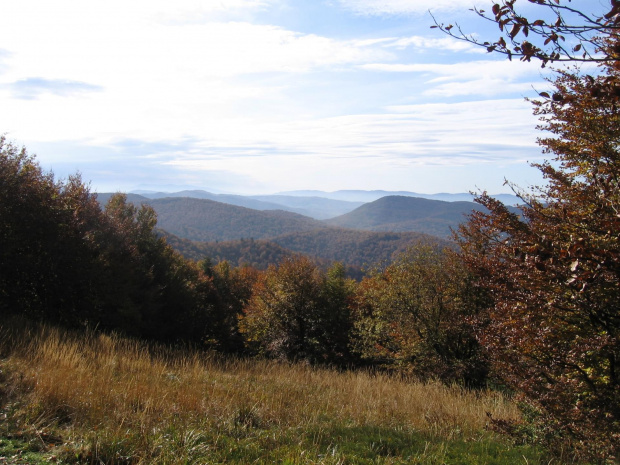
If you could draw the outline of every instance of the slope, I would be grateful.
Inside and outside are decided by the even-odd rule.
[[[326,228],[326,225],[319,221],[294,213],[277,210],[260,211],[203,199],[187,198],[161,198],[147,201],[156,210],[158,217],[158,227],[183,238],[201,241],[209,241],[234,240],[244,238],[251,238],[258,239],[272,237],[288,233]]]
[[[390,231],[394,232],[413,231],[424,233],[446,238],[450,236],[451,230],[456,228],[472,210],[479,210],[483,208],[472,202],[449,202],[402,196],[388,196],[363,205],[351,212],[329,220],[323,221],[328,225],[341,227],[374,231]]]

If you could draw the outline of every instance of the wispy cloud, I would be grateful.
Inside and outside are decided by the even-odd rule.
[[[434,11],[445,10],[450,10],[452,11],[470,8],[474,5],[474,0],[339,0],[340,4],[358,14],[371,15],[419,14],[424,13],[430,10]]]
[[[433,38],[421,36],[410,36],[391,40],[384,45],[402,50],[410,48],[420,51],[437,52],[435,51],[452,52],[487,53],[482,49],[465,42],[449,37],[437,38]]]
[[[363,69],[381,72],[398,73],[418,73],[428,77],[423,94],[450,97],[466,95],[481,95],[485,96],[504,95],[531,91],[532,81],[540,80],[541,70],[537,63],[531,63],[511,62],[506,60],[500,61],[479,60],[450,64],[441,64],[437,63],[425,64],[410,64],[376,63],[359,65]]]
[[[14,98],[29,100],[35,99],[44,94],[49,94],[64,97],[73,96],[89,92],[94,92],[104,90],[101,86],[78,81],[54,79],[48,79],[36,77],[23,79],[5,85],[9,90]]]
[[[366,185],[375,188],[407,187],[408,179],[441,178],[444,169],[460,168],[475,173],[475,167],[517,163],[536,156],[534,121],[529,107],[519,96],[540,80],[539,67],[480,59],[471,47],[430,30],[428,16],[416,23],[412,16],[430,9],[468,9],[476,0],[189,0],[110,0],[103,2],[30,0],[26,2],[0,2],[0,89],[0,131],[26,144],[49,148],[50,153],[38,152],[48,160],[78,169],[101,185],[122,178],[124,188],[141,166],[149,179],[201,180],[207,188],[213,173],[227,174],[243,188],[261,183],[275,190],[300,186],[333,189]],[[135,175],[141,184],[145,176]]]

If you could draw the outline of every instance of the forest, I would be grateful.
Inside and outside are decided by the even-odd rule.
[[[454,243],[414,241],[391,261],[376,265],[359,282],[348,277],[343,263],[318,263],[303,255],[288,255],[261,242],[257,254],[271,254],[280,262],[265,269],[216,259],[221,250],[193,251],[194,259],[182,257],[159,231],[155,211],[148,205],[136,206],[117,193],[103,207],[78,174],[63,181],[44,171],[28,151],[0,137],[0,309],[2,313],[2,359],[8,359],[22,350],[29,331],[58,331],[27,329],[36,323],[92,336],[90,342],[75,342],[85,350],[137,343],[136,361],[144,355],[163,367],[160,376],[173,368],[161,348],[213,359],[332,369],[339,373],[370,373],[408,382],[436,383],[471,393],[492,391],[512,397],[520,407],[520,414],[502,416],[488,410],[488,428],[520,444],[535,444],[559,460],[588,463],[617,463],[620,458],[620,154],[620,44],[618,34],[620,3],[613,0],[608,14],[598,19],[557,0],[529,0],[557,17],[552,21],[519,15],[514,0],[506,0],[478,14],[498,24],[503,35],[497,42],[478,42],[478,38],[459,34],[455,25],[435,25],[449,34],[522,61],[539,60],[544,67],[560,61],[598,63],[597,73],[586,74],[568,67],[557,71],[548,91],[532,102],[544,135],[538,141],[550,161],[536,165],[548,183],[530,192],[513,187],[525,203],[516,211],[482,192],[476,201],[486,209],[474,211],[453,235]],[[0,399],[3,418],[20,424],[19,392],[36,392],[36,386],[2,365]],[[92,445],[75,453],[74,463],[147,463],[158,455],[145,445],[151,455],[114,455]],[[264,421],[249,399],[234,415],[234,427],[260,428]],[[54,420],[57,424],[72,423],[82,410],[56,406]],[[150,408],[138,401],[132,408],[146,413]],[[576,13],[582,19],[577,27],[569,22]],[[577,42],[568,49],[564,42],[569,35]],[[172,370],[167,383],[182,375]],[[21,334],[21,343],[6,343]],[[239,241],[239,247],[249,247],[248,241]],[[5,437],[17,434],[4,429]]]

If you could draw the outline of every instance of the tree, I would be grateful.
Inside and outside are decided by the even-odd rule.
[[[502,204],[483,194],[477,200],[489,209],[489,213],[475,212],[459,231],[462,258],[478,277],[478,285],[490,294],[493,302],[481,323],[480,340],[489,351],[498,373],[543,415],[542,420],[562,444],[570,443],[579,452],[599,460],[612,460],[620,454],[620,103],[620,72],[617,62],[618,37],[614,35],[597,39],[601,53],[609,58],[596,77],[560,70],[554,82],[554,97],[534,102],[535,113],[541,117],[540,128],[552,135],[538,140],[545,153],[552,155],[551,161],[537,165],[548,184],[521,196],[527,202],[519,214],[512,213]]]
[[[399,256],[392,264],[363,281],[359,287],[355,309],[355,332],[354,345],[364,358],[372,362],[425,380],[435,378],[451,383],[460,382],[470,386],[479,386],[483,384],[488,370],[475,337],[471,321],[480,308],[480,300],[473,291],[468,273],[452,252],[434,246],[418,244]]]
[[[340,265],[333,268],[329,277],[306,257],[296,257],[282,261],[278,267],[272,266],[258,279],[254,287],[251,299],[245,309],[240,325],[247,344],[257,352],[271,357],[289,360],[304,360],[315,363],[342,364],[348,361],[348,331],[349,325],[347,304],[352,282],[345,279]]]
[[[33,317],[71,324],[83,321],[92,315],[91,285],[97,276],[96,253],[92,246],[94,238],[94,232],[103,218],[95,198],[77,175],[69,177],[65,182],[55,180],[52,173],[44,173],[33,156],[29,155],[25,148],[19,148],[0,137],[0,308],[4,312],[27,314]]]
[[[620,0],[610,0],[609,10],[605,9],[597,2],[590,2],[587,10],[573,7],[570,0],[528,0],[529,4],[537,6],[541,13],[534,18],[529,18],[522,14],[516,5],[518,0],[502,0],[494,4],[490,16],[486,11],[479,8],[473,8],[474,12],[483,19],[497,24],[501,32],[500,37],[495,41],[480,39],[475,35],[465,33],[458,24],[445,24],[435,21],[433,28],[438,28],[452,37],[485,48],[490,52],[497,52],[508,56],[508,58],[517,57],[524,61],[529,61],[533,58],[542,61],[543,68],[548,63],[568,61],[573,62],[585,62],[612,63],[616,61],[620,46],[606,52],[602,48],[605,38],[617,35],[620,28]]]
[[[252,289],[258,278],[259,273],[254,267],[231,267],[227,260],[214,265],[210,258],[205,258],[197,264],[215,288],[216,298],[213,315],[209,329],[207,343],[212,347],[218,350],[229,353],[234,352],[243,352],[243,338],[239,329],[239,320],[243,313],[243,309],[252,296]]]

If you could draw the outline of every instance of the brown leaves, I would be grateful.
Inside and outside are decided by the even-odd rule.
[[[447,26],[439,25],[435,26],[453,37],[484,47],[490,52],[497,52],[507,55],[510,60],[514,56],[520,56],[522,61],[540,60],[543,68],[550,62],[561,61],[612,62],[618,58],[606,54],[605,49],[600,47],[602,38],[613,37],[620,19],[620,8],[617,1],[613,0],[611,10],[602,18],[598,18],[594,12],[589,12],[585,6],[580,9],[564,4],[558,0],[527,0],[532,4],[548,10],[547,15],[551,14],[555,18],[549,21],[544,19],[546,16],[531,18],[521,15],[515,6],[517,0],[502,0],[493,4],[491,9],[492,15],[486,16],[485,10],[472,8],[476,14],[488,20],[495,22],[507,41],[512,44],[512,49],[497,41],[493,43],[482,40],[478,41],[475,36],[463,33],[460,28],[451,24]],[[568,48],[561,43],[568,41],[574,43]]]
[[[542,146],[554,156],[553,163],[538,165],[549,184],[540,190],[542,198],[523,208],[523,217],[517,221],[503,208],[484,195],[478,200],[489,209],[489,214],[475,214],[459,231],[463,259],[478,278],[478,285],[492,294],[493,300],[479,336],[493,357],[498,373],[550,418],[557,433],[573,439],[579,452],[586,454],[597,449],[596,461],[620,454],[620,411],[617,406],[620,390],[620,288],[620,220],[618,213],[620,202],[620,107],[612,89],[620,86],[620,72],[609,66],[603,75],[593,77],[561,72],[554,83],[554,92],[540,92],[545,101],[537,103],[536,113],[545,117],[545,127],[553,136],[540,140]]]

